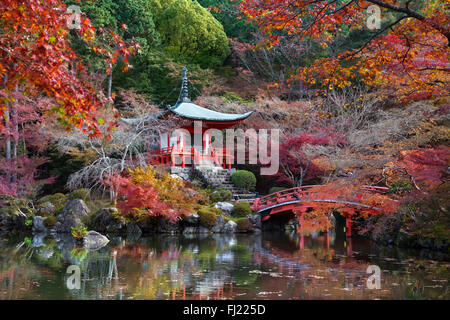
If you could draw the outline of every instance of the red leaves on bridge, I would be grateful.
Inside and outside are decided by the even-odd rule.
[[[328,217],[334,212],[340,212],[346,217],[358,217],[367,218],[372,215],[385,214],[392,214],[398,209],[398,201],[383,193],[368,190],[362,185],[356,183],[353,181],[341,180],[330,184],[311,187],[306,195],[301,196],[303,210],[296,211],[296,214],[299,218],[300,225],[299,232],[323,231],[328,230],[331,226]]]

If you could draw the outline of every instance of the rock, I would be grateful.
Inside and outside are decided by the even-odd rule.
[[[185,229],[184,227],[183,233],[182,231],[183,235],[187,235],[194,234],[197,232],[197,228],[193,227],[186,227]]]
[[[159,232],[164,233],[174,234],[175,233],[179,233],[181,229],[179,219],[177,222],[173,223],[163,218],[161,220],[160,218],[159,228]]]
[[[183,221],[184,223],[188,225],[192,225],[197,226],[199,223],[199,215],[195,213],[194,214],[190,214],[190,215],[185,217]]]
[[[253,233],[258,234],[260,234],[262,232],[260,228],[254,228],[253,231]]]
[[[67,202],[62,212],[57,217],[58,222],[55,226],[55,231],[59,233],[70,233],[72,227],[81,226],[85,226],[82,222],[82,218],[90,213],[90,211],[83,200],[79,199],[72,200]]]
[[[224,225],[223,232],[228,233],[235,233],[237,228],[237,224],[233,221],[229,221]]]
[[[35,247],[41,247],[45,245],[44,242],[45,236],[46,238],[46,233],[42,233],[42,232],[35,235],[34,236],[32,240],[32,246]]]
[[[233,211],[234,205],[230,203],[226,202],[217,202],[214,207],[221,210],[224,214],[231,215],[232,211]]]
[[[89,232],[83,239],[83,244],[86,249],[92,251],[97,250],[105,246],[109,241],[109,239],[103,235],[95,231],[89,231]]]
[[[114,233],[118,233],[125,232],[126,228],[126,224],[124,219],[122,217],[118,217],[118,210],[112,206],[107,208],[103,208],[97,213],[95,217],[93,217],[92,222],[89,226],[100,232]]]
[[[130,222],[127,226],[127,232],[128,236],[135,238],[139,238],[141,236],[142,232],[142,231],[139,227],[135,222]]]
[[[34,218],[33,216],[32,230],[33,232],[38,233],[45,233],[47,232],[47,228],[45,227],[44,222],[45,218],[40,216],[35,216]]]
[[[51,202],[44,202],[38,209],[38,213],[45,216],[52,215],[55,211],[56,208],[55,207]]]
[[[254,230],[255,229],[261,229],[261,216],[259,214],[255,215],[250,215],[250,214],[246,216],[251,223]]]
[[[215,226],[210,230],[215,233],[219,233],[223,231],[225,224],[225,220],[222,216],[218,215],[217,218]]]
[[[209,229],[205,227],[200,226],[198,229],[198,233],[201,234],[208,234],[210,233],[210,229]]]
[[[31,226],[27,226],[25,223],[28,218],[24,215],[9,214],[11,215],[6,215],[2,217],[1,218],[1,229],[7,232],[14,231],[29,231],[31,228]]]
[[[79,218],[81,218],[84,216],[88,215],[90,212],[89,208],[87,206],[83,200],[79,199],[75,199],[75,200],[68,201],[65,206],[62,213],[59,216],[62,214],[72,214]]]
[[[54,253],[53,249],[46,247],[39,249],[39,253],[42,254],[40,255],[46,259],[48,259],[52,257]]]
[[[155,221],[154,219],[147,218],[139,221],[137,224],[141,230],[143,234],[153,234],[157,232],[159,226]]]

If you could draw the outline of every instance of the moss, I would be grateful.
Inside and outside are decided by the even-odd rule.
[[[62,203],[65,203],[66,199],[66,196],[62,193],[57,193],[49,195],[43,197],[38,200],[38,203],[41,204],[48,202],[52,203],[55,207],[59,206],[61,202]]]
[[[48,228],[52,228],[56,225],[57,221],[56,217],[52,216],[48,216],[48,217],[44,219],[43,224]]]
[[[47,202],[50,202],[55,208],[54,214],[55,216],[59,215],[62,211],[65,205],[67,200],[66,196],[62,193],[57,193],[49,195],[43,197],[38,200],[38,204],[42,205],[43,204]]]
[[[88,189],[78,189],[73,191],[68,195],[68,199],[71,200],[82,199],[80,200],[88,201],[90,198],[90,193]]]
[[[233,197],[233,195],[231,191],[223,189],[217,189],[210,193],[209,195],[210,201],[214,203],[217,202],[222,202],[231,200]]]
[[[207,228],[211,228],[216,224],[218,212],[219,211],[214,208],[210,207],[202,206],[198,211],[200,225]]]
[[[239,202],[234,205],[234,206],[232,214],[234,218],[235,217],[239,218],[241,217],[245,217],[250,214],[252,214],[252,211],[248,202]]]
[[[237,230],[240,232],[247,233],[253,231],[253,227],[251,223],[248,218],[244,218],[236,221],[237,225]]]

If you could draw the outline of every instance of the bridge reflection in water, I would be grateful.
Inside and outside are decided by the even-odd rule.
[[[215,235],[198,237],[170,236],[156,236],[134,240],[118,238],[113,238],[107,247],[91,252],[75,247],[69,240],[52,238],[16,240],[10,239],[0,244],[0,299],[317,299],[450,298],[447,287],[449,278],[448,257],[433,253],[378,247],[365,240],[347,238],[344,233],[316,234],[309,237],[283,233],[264,233],[260,235]],[[369,290],[366,285],[368,265],[376,264],[383,270],[380,290]],[[68,266],[73,264],[80,265],[82,277],[80,290],[67,290],[66,282],[69,276],[66,272]]]

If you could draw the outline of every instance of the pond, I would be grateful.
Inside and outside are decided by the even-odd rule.
[[[160,235],[135,239],[116,237],[105,247],[97,251],[90,251],[74,246],[70,237],[37,236],[18,239],[7,238],[0,240],[0,299],[327,299],[449,299],[448,282],[450,276],[448,255],[436,252],[383,247],[362,239],[351,239],[331,234],[303,237],[296,234],[274,233],[264,233],[259,235],[208,235],[204,236]],[[379,289],[368,286],[367,279],[375,273],[366,273],[370,264],[380,267]],[[80,271],[79,287],[69,289],[73,273],[67,272],[70,265],[77,265]]]

